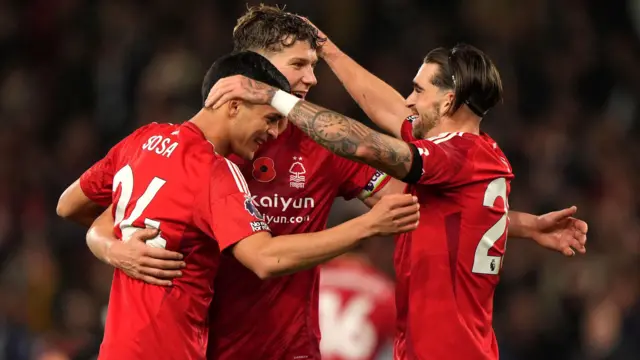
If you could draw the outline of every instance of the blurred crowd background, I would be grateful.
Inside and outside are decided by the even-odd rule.
[[[519,238],[510,241],[495,305],[495,322],[502,359],[624,360],[640,358],[640,44],[640,1],[538,0],[289,0],[287,10],[306,15],[346,52],[406,95],[410,92],[412,78],[429,48],[465,41],[487,51],[500,68],[506,92],[505,102],[484,120],[485,130],[497,140],[513,164],[516,178],[512,184],[511,209],[540,213],[575,204],[590,227],[587,255],[568,259]],[[200,81],[213,59],[231,50],[231,32],[237,18],[246,10],[247,1],[141,0],[0,0],[0,299],[0,360],[45,359],[92,359],[101,340],[103,311],[108,299],[111,270],[92,257],[85,245],[83,228],[56,218],[55,206],[60,192],[113,145],[142,123],[186,120],[200,108]],[[310,100],[360,119],[365,118],[325,64],[317,67],[318,86],[311,92]],[[390,271],[390,248],[382,246],[372,258],[381,268]],[[334,206],[334,219],[341,218],[351,205]]]

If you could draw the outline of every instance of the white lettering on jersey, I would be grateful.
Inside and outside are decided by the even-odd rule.
[[[280,196],[277,193],[270,196],[262,196],[252,195],[250,199],[253,205],[264,211],[265,215],[265,219],[268,224],[289,224],[302,223],[310,221],[310,215],[298,216],[300,209],[311,209],[315,208],[315,201],[313,197],[295,198]],[[292,214],[282,215],[277,214],[276,211],[283,213],[290,211],[294,211],[296,215]],[[270,209],[275,209],[272,211],[268,210]]]
[[[150,137],[147,141],[142,147],[142,149],[154,152],[159,155],[169,158],[174,150],[178,147],[178,142],[172,142],[172,139],[163,137],[159,135],[155,135]]]
[[[284,212],[290,208],[299,209],[315,208],[315,201],[312,197],[298,198],[282,197],[277,194],[272,195],[274,196],[263,196],[259,197],[254,195],[251,198],[255,206],[266,208],[280,208],[280,210]]]

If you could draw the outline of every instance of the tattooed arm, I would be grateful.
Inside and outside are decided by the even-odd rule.
[[[292,100],[288,105],[282,106],[275,104],[276,89],[262,83],[240,76],[235,76],[222,79],[213,87],[206,101],[206,106],[216,108],[232,99],[237,98],[257,104],[271,104],[284,114],[288,114],[289,120],[310,136],[315,141],[340,156],[369,164],[397,178],[402,179],[409,174],[413,164],[413,154],[409,144],[397,139],[378,133],[354,120],[305,101],[294,99],[285,99],[285,103]],[[509,227],[509,235],[531,238],[543,247],[560,252],[567,256],[573,256],[575,250],[579,253],[585,253],[588,227],[584,221],[572,218],[578,208],[573,207],[539,216],[524,213],[510,212],[511,223]],[[280,109],[288,108],[284,112]]]
[[[401,140],[379,133],[356,121],[347,117],[306,101],[299,101],[293,108],[288,116],[289,121],[306,133],[316,142],[339,156],[358,161],[368,164],[396,178],[401,179],[407,175],[411,167],[412,161],[412,153],[408,144]]]
[[[412,114],[411,110],[406,107],[404,97],[394,88],[359,64],[336,46],[327,35],[318,29],[320,35],[327,40],[319,45],[318,54],[327,64],[338,78],[346,90],[370,119],[383,130],[397,138],[401,139],[401,128],[405,118]],[[315,27],[307,18],[306,20]]]
[[[409,173],[412,163],[412,152],[409,144],[401,140],[377,132],[350,118],[306,101],[299,100],[288,114],[288,120],[293,123],[315,141],[332,152],[342,157],[368,164],[398,179],[403,179]],[[217,108],[231,99],[241,99],[256,104],[271,104],[278,89],[240,75],[236,75],[219,80],[211,90],[205,103],[207,107]]]

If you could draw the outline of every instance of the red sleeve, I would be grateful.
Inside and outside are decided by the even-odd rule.
[[[336,156],[333,161],[334,169],[330,176],[337,176],[337,178],[342,180],[339,190],[339,195],[347,200],[357,197],[363,200],[369,197],[377,192],[385,186],[389,182],[390,178],[387,174],[383,172],[364,164],[352,161]]]
[[[401,138],[406,141],[409,142],[415,141],[416,139],[413,135],[413,122],[417,117],[419,115],[409,115],[403,122],[401,128]]]
[[[203,193],[198,198],[194,212],[194,220],[197,226],[206,234],[217,241],[221,251],[228,247],[257,232],[270,231],[268,226],[254,204],[246,182],[237,165],[224,158],[217,158],[212,165],[209,181],[204,187]]]
[[[472,162],[470,156],[475,146],[474,141],[462,133],[445,133],[438,136],[424,140],[417,140],[410,143],[416,147],[412,151],[417,150],[421,161],[422,173],[417,183],[428,185],[437,185],[451,187],[466,181],[471,172],[467,170],[472,167]]]
[[[339,174],[340,179],[344,179],[340,186],[339,195],[343,197],[347,200],[357,197],[363,200],[373,195],[385,186],[391,178],[385,173],[375,169],[367,165],[352,161],[336,156],[333,164],[337,164],[335,173]],[[417,115],[411,115],[404,120],[401,129],[401,138],[409,142],[414,140],[412,133],[412,123],[415,119]]]
[[[80,187],[86,196],[92,201],[97,204],[105,207],[110,205],[112,201],[112,190],[113,178],[115,174],[116,161],[120,152],[128,138],[125,138],[109,150],[106,156],[97,162],[82,174],[79,180]]]
[[[128,136],[112,147],[105,157],[97,162],[82,174],[79,180],[80,187],[86,196],[95,203],[102,206],[109,206],[112,202],[112,190],[113,178],[115,174],[119,169],[115,169],[118,165],[118,160],[126,147],[132,140],[136,138],[146,129],[157,123],[151,123],[140,128]]]

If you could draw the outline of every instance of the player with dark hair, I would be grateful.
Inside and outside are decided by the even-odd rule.
[[[414,198],[410,195],[386,197],[377,204],[372,211],[353,221],[323,232],[271,237],[268,226],[254,205],[246,182],[238,167],[224,156],[235,154],[249,161],[264,142],[277,138],[285,118],[268,105],[253,105],[234,99],[217,110],[203,109],[188,121],[178,125],[153,123],[140,128],[112,148],[109,153],[81,176],[79,183],[84,193],[93,201],[104,206],[113,204],[94,224],[86,236],[96,257],[107,260],[108,246],[115,246],[111,238],[114,231],[125,242],[129,241],[133,233],[146,227],[156,230],[155,236],[145,242],[147,246],[179,252],[184,256],[186,265],[171,287],[151,285],[129,277],[119,270],[114,273],[104,336],[99,359],[205,359],[207,346],[209,305],[214,294],[213,287],[222,251],[226,253],[262,279],[306,269],[348,250],[364,238],[384,233],[413,230],[416,226],[418,215]],[[265,82],[288,93],[290,84],[266,58],[253,52],[241,52],[218,59],[205,76],[203,94],[208,93],[210,84],[225,76],[241,75]],[[111,194],[105,193],[104,188],[112,188]]]
[[[252,193],[253,204],[265,215],[265,219],[274,234],[295,234],[325,229],[331,204],[336,197],[357,198],[371,206],[384,194],[401,193],[405,185],[368,166],[338,157],[317,144],[295,126],[287,126],[277,139],[261,146],[252,162],[232,157],[246,178]],[[216,293],[211,310],[211,333],[209,358],[218,360],[251,358],[268,359],[298,358],[319,359],[318,284],[320,271],[316,268],[263,282],[234,258],[223,254],[216,282]],[[265,56],[288,80],[293,94],[303,99],[316,81],[314,67],[327,39],[316,28],[299,17],[271,6],[261,5],[250,8],[239,20],[233,32],[234,47],[237,51],[250,50]],[[146,247],[136,240],[110,248],[109,263],[132,277],[159,284],[167,284],[178,275],[178,262],[170,259],[178,255],[165,250]],[[571,251],[568,245],[574,242],[573,229],[559,223],[568,216],[567,211],[538,217],[528,214],[511,212],[513,233],[535,239],[538,244],[560,251]],[[61,213],[89,225],[99,212],[75,182],[63,196],[59,204]]]
[[[220,80],[211,90],[208,101],[214,109],[226,100],[239,98],[257,104],[270,104],[315,141],[337,155],[369,164],[409,184],[406,192],[417,196],[421,205],[420,225],[414,232],[400,235],[397,240],[394,259],[396,272],[397,329],[394,353],[396,359],[498,359],[498,349],[492,325],[494,291],[498,283],[506,243],[508,223],[508,196],[513,176],[510,164],[496,143],[479,129],[483,116],[501,100],[503,91],[499,73],[490,58],[480,50],[468,45],[459,45],[451,49],[440,48],[428,53],[414,80],[414,91],[406,100],[406,105],[413,113],[400,130],[402,140],[379,133],[350,118],[297,98],[289,94],[240,76]]]

